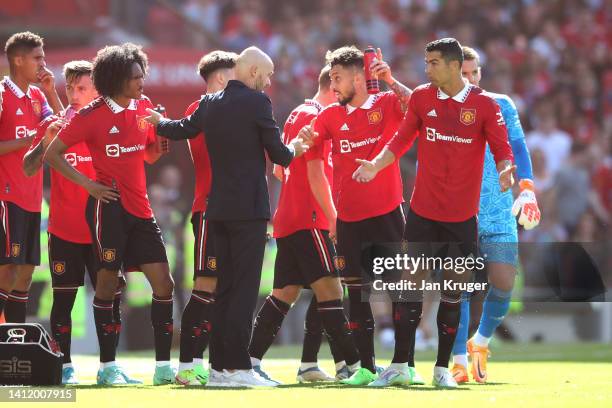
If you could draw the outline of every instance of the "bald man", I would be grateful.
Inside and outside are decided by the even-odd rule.
[[[212,172],[211,189],[205,216],[210,230],[216,239],[217,259],[215,267],[219,269],[215,310],[213,314],[209,361],[211,368],[208,386],[239,387],[276,386],[276,382],[266,380],[253,373],[248,348],[252,326],[252,318],[257,299],[264,253],[267,223],[271,216],[266,178],[266,152],[272,162],[287,168],[293,158],[301,155],[312,144],[311,140],[294,139],[287,145],[282,144],[279,128],[273,116],[271,101],[262,91],[269,86],[274,67],[272,60],[255,46],[243,51],[236,60],[235,80],[230,80],[224,90],[203,96],[195,113],[181,120],[167,120],[152,110],[147,120],[157,126],[157,133],[172,140],[189,139],[204,131]]]

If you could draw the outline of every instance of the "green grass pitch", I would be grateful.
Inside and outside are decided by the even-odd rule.
[[[145,381],[144,386],[126,386],[110,388],[93,386],[98,365],[96,356],[74,356],[73,360],[82,385],[76,386],[78,407],[119,407],[123,408],[142,407],[253,408],[257,407],[278,408],[315,408],[338,407],[346,408],[379,407],[497,407],[510,406],[518,408],[531,407],[612,407],[612,348],[608,345],[584,344],[561,345],[539,344],[500,345],[492,350],[493,355],[489,362],[489,383],[485,385],[470,383],[455,390],[437,390],[429,385],[400,388],[372,389],[365,387],[347,387],[332,383],[315,385],[300,385],[295,383],[295,376],[299,362],[299,347],[272,347],[264,361],[264,367],[270,375],[286,384],[276,389],[256,389],[224,390],[201,387],[185,387],[172,385],[157,387],[151,385],[153,366],[153,352],[120,355],[118,360],[130,375]],[[417,352],[417,369],[429,384],[431,380],[434,353],[430,352]],[[330,373],[334,370],[326,344],[321,349],[320,366]],[[387,365],[391,357],[390,351],[381,350],[376,358],[379,365]],[[4,402],[3,406],[13,405],[23,407],[25,403],[9,404]]]

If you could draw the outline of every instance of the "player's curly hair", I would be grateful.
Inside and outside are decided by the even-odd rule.
[[[363,69],[364,65],[363,59],[364,53],[354,46],[344,46],[333,51],[328,51],[325,56],[326,60],[326,64],[330,65],[332,67],[336,65],[340,65],[346,68],[349,67],[353,67]]]
[[[426,52],[431,52],[438,51],[448,65],[451,61],[459,61],[459,68],[463,62],[464,58],[462,47],[458,40],[454,38],[443,38],[431,42],[427,44],[425,48]]]
[[[235,67],[238,56],[236,53],[223,51],[219,50],[215,50],[203,56],[198,63],[197,69],[200,76],[206,81],[208,81],[208,77],[215,71],[219,69],[229,69]]]
[[[10,61],[11,59],[19,54],[32,51],[35,48],[40,47],[44,45],[43,38],[38,35],[28,31],[14,34],[6,41],[4,49],[5,53]]]
[[[132,67],[134,63],[138,64],[146,76],[148,64],[148,59],[141,46],[136,45],[132,43],[125,43],[120,45],[107,46],[99,50],[93,62],[92,78],[95,86],[99,94],[103,96],[113,97],[121,93],[126,82],[132,78]]]

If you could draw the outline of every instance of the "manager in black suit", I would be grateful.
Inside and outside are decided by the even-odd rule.
[[[205,216],[215,237],[219,274],[210,348],[210,361],[212,369],[209,385],[230,386],[259,385],[272,385],[254,376],[248,352],[253,313],[257,300],[264,254],[267,223],[271,216],[266,176],[266,151],[271,161],[286,168],[295,156],[301,155],[313,142],[295,138],[289,145],[282,144],[279,128],[273,116],[271,101],[262,91],[269,86],[274,67],[270,58],[255,46],[241,52],[236,64],[236,79],[229,81],[224,91],[203,96],[197,109],[192,115],[181,120],[167,120],[152,111],[148,121],[156,126],[158,134],[173,140],[193,138],[200,132],[204,132],[212,170],[212,184]]]

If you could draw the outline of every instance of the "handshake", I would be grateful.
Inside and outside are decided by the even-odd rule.
[[[304,126],[299,132],[297,136],[289,142],[288,146],[292,147],[295,153],[295,157],[298,157],[307,151],[314,143],[314,139],[318,136],[318,132],[314,132],[314,125],[316,118],[314,118],[309,125]]]

